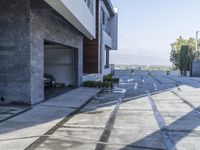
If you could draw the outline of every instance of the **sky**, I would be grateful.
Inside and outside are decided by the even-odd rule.
[[[200,0],[112,0],[113,6],[118,8],[119,14],[119,42],[118,51],[111,51],[111,64],[131,64],[154,65],[171,65],[169,60],[170,54],[170,44],[174,42],[180,35],[184,38],[195,37],[196,30],[200,30]]]

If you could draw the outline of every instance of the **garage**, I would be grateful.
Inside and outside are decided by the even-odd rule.
[[[55,78],[55,84],[51,85],[45,85],[44,91],[46,100],[53,97],[57,96],[73,89],[76,85],[76,63],[76,49],[70,47],[44,41],[44,79],[54,80]]]

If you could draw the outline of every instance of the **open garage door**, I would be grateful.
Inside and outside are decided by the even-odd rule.
[[[45,90],[45,99],[47,99],[51,97],[56,96],[65,92],[76,86],[76,58],[76,49],[65,46],[60,45],[47,42],[45,42],[44,45],[44,73],[50,76],[51,77],[55,78],[56,85],[52,87],[46,87]]]

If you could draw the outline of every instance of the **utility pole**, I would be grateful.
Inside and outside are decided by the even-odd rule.
[[[196,48],[195,52],[196,56],[195,54],[195,60],[199,60],[199,56],[198,45],[198,35],[200,31],[196,31]]]

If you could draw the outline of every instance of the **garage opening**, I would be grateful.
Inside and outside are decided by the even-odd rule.
[[[69,47],[45,41],[44,44],[44,86],[45,100],[59,95],[71,90],[75,88],[77,84],[76,81],[76,75],[77,77],[76,68],[76,49],[74,48]]]

